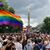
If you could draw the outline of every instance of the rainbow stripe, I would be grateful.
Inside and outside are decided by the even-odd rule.
[[[6,11],[0,10],[0,25],[4,25],[2,24],[9,25],[15,27],[22,27],[23,25],[22,21],[20,16],[16,16],[16,15]]]
[[[0,10],[0,16],[8,16],[18,19],[16,20],[20,20],[22,18],[20,16],[16,16],[16,15],[6,11]]]

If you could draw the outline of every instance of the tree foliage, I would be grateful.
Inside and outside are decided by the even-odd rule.
[[[15,14],[15,12],[13,8],[11,7],[7,10],[10,12],[14,14]]]
[[[3,6],[0,6],[0,10],[4,10],[8,11],[12,13],[15,13],[14,9],[7,4],[6,0],[0,0],[1,3],[2,1]]]
[[[44,22],[42,27],[41,28],[41,32],[47,33],[45,32],[50,33],[50,17],[46,17],[43,22]]]
[[[0,2],[6,2],[6,0],[0,0]]]

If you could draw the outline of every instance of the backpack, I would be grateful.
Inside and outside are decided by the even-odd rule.
[[[37,48],[38,46],[39,50],[43,50],[43,45],[40,44],[40,46],[38,43]]]
[[[42,45],[36,44],[35,45],[33,48],[33,50],[44,50]]]

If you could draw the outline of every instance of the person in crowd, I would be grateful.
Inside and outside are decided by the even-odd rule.
[[[33,50],[33,45],[31,40],[29,39],[28,38],[27,43],[24,47],[24,50]]]
[[[15,45],[15,44],[11,42],[7,43],[9,42],[4,42],[3,44],[3,48],[2,46],[1,50],[16,50]]]
[[[24,47],[27,43],[27,37],[24,33],[24,37],[22,34],[22,40],[23,38],[22,45],[22,49],[24,49]]]
[[[50,50],[50,35],[46,34],[41,33],[43,34],[40,33],[36,34],[38,33],[33,33],[27,34],[27,32],[23,32],[25,33],[13,33],[5,34],[7,33],[2,34],[4,33],[0,34],[0,50]]]
[[[48,36],[47,40],[48,38],[46,46],[46,50],[50,50],[50,36]]]
[[[22,37],[18,36],[15,43],[14,42],[16,50],[22,50],[22,44],[20,43],[21,39],[21,38]]]
[[[33,49],[34,50],[46,50],[45,46],[43,45],[45,44],[40,43],[43,41],[40,39],[36,39],[35,41],[35,45]]]

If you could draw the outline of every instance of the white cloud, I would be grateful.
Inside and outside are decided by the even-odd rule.
[[[8,0],[9,3],[8,4],[13,7],[16,11],[16,14],[20,15],[24,23],[24,26],[26,26],[28,22],[27,18],[28,14],[28,8],[32,7],[31,8],[31,22],[30,20],[31,24],[30,22],[31,26],[35,26],[40,23],[42,22],[45,17],[46,16],[50,16],[50,0]]]

